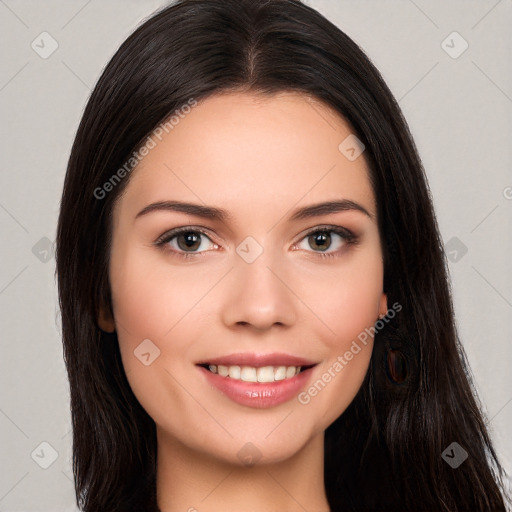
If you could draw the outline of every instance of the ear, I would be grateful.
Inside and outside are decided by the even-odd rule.
[[[387,311],[388,311],[387,300],[387,295],[384,293],[382,293],[379,303],[379,313],[378,311],[379,318],[386,315]]]
[[[113,333],[115,330],[115,322],[112,315],[107,307],[102,303],[99,310],[97,322],[101,330],[108,333]]]

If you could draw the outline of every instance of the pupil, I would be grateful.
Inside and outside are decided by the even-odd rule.
[[[325,249],[329,248],[331,240],[331,236],[327,233],[322,232],[324,233],[318,233],[310,236],[310,244],[312,248],[316,248]]]
[[[197,249],[200,244],[200,236],[193,232],[187,232],[178,237],[178,244],[180,248],[184,250],[191,249]]]

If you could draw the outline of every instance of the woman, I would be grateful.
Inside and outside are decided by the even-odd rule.
[[[57,266],[65,357],[71,388],[74,466],[78,504],[85,511],[177,510],[454,511],[505,511],[500,490],[502,472],[472,390],[462,348],[457,337],[442,246],[422,165],[398,105],[376,69],[355,43],[313,9],[295,0],[182,0],[162,10],[137,29],[122,45],[104,71],[86,107],[69,160],[58,225]]]

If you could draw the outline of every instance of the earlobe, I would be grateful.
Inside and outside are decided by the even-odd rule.
[[[115,330],[115,323],[113,318],[111,314],[106,312],[106,308],[102,305],[100,308],[98,315],[98,325],[101,330],[108,333],[113,333]]]

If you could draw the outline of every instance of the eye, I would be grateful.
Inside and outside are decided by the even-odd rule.
[[[201,229],[188,226],[184,226],[167,232],[160,236],[154,243],[157,246],[175,253],[180,256],[187,257],[192,257],[195,255],[201,255],[208,251],[218,249],[219,245],[212,241],[210,237]],[[328,227],[318,227],[312,230],[296,244],[292,248],[299,249],[317,253],[320,256],[336,256],[345,246],[357,243],[357,236],[348,229],[337,226]]]
[[[178,228],[165,233],[158,239],[154,242],[158,246],[164,246],[175,252],[182,253],[200,253],[218,248],[218,245],[213,242],[203,231],[187,227]]]
[[[309,251],[310,249],[322,255],[333,255],[332,253],[339,252],[344,246],[357,243],[357,237],[350,231],[344,228],[338,227],[323,227],[321,228],[316,228],[308,233],[299,243],[294,246],[295,248]]]

